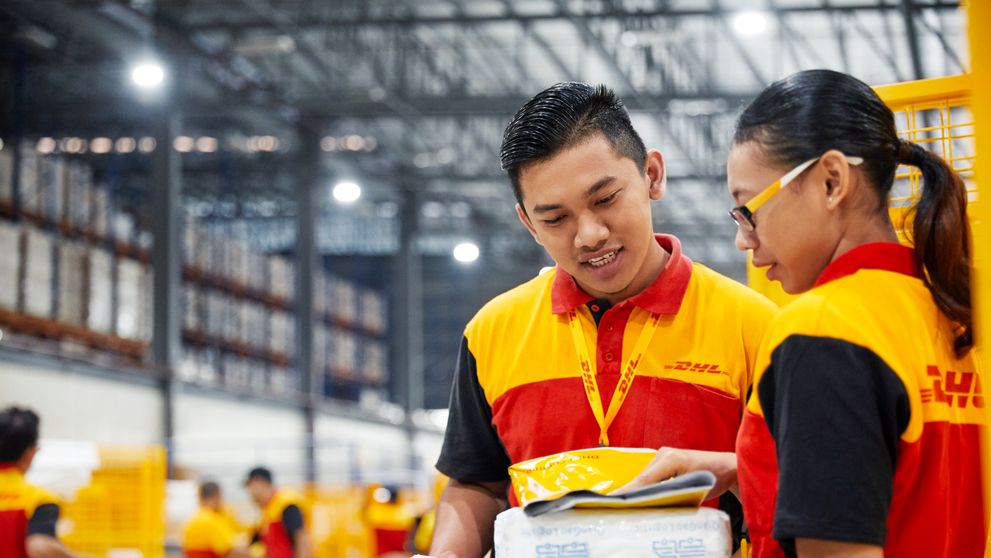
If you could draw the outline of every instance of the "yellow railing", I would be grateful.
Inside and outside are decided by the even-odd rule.
[[[978,351],[985,356],[991,351],[988,346],[991,338],[991,178],[991,158],[987,155],[982,155],[975,161],[978,178],[978,193],[971,214],[974,238],[974,258],[975,266],[973,288],[975,303],[975,331]],[[972,108],[975,124],[975,142],[977,153],[991,154],[991,97],[991,56],[987,51],[987,42],[991,34],[991,3],[986,0],[968,0],[966,4],[969,36],[971,68]],[[984,473],[985,503],[991,503],[991,431],[985,427],[984,450]],[[991,557],[991,531],[985,551],[985,557]],[[991,380],[985,377],[982,383],[984,391],[990,390]],[[984,408],[988,413],[987,424],[991,424],[991,406]]]

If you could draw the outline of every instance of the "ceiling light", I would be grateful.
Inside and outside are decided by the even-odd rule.
[[[345,147],[350,151],[358,151],[363,149],[365,144],[364,140],[365,139],[358,135],[349,135],[345,140]]]
[[[150,153],[156,149],[157,143],[156,139],[150,136],[146,136],[141,138],[138,142],[138,149],[143,153]]]
[[[49,137],[43,137],[38,140],[36,145],[36,149],[39,153],[44,154],[50,154],[54,152],[57,146],[56,142],[53,138]]]
[[[131,153],[135,150],[136,146],[136,142],[134,138],[128,137],[122,137],[117,139],[115,146],[117,153]]]
[[[472,242],[463,242],[456,245],[453,250],[453,256],[458,262],[465,263],[472,263],[478,259],[480,252],[479,247]]]
[[[757,35],[765,31],[768,25],[768,17],[764,12],[754,11],[738,12],[733,19],[733,28],[738,34],[746,36],[752,36]]]
[[[338,146],[336,138],[328,136],[321,139],[320,145],[322,150],[326,152],[331,152],[337,150]]]
[[[342,181],[335,185],[332,192],[334,199],[341,203],[349,204],[358,200],[361,196],[362,191],[360,186],[356,183],[351,181]]]
[[[110,152],[113,147],[113,142],[108,137],[98,137],[92,139],[90,143],[90,150],[96,154],[105,154]]]
[[[218,147],[218,140],[213,137],[206,136],[196,139],[195,146],[197,150],[203,153],[212,153],[216,151]]]
[[[150,89],[160,86],[164,80],[165,76],[165,70],[159,63],[152,61],[146,61],[137,64],[131,68],[131,78],[134,84],[144,89]]]
[[[195,143],[193,138],[188,136],[179,136],[174,139],[174,149],[178,152],[182,153],[186,153],[191,152],[194,148]]]

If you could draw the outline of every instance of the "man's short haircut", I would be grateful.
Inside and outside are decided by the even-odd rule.
[[[272,472],[268,468],[259,466],[252,469],[248,474],[245,483],[251,482],[253,480],[262,480],[270,484],[273,484],[273,477]]]
[[[0,463],[16,462],[23,456],[28,449],[36,446],[39,438],[39,430],[40,420],[37,414],[28,409],[17,407],[10,407],[0,412]]]
[[[618,96],[604,85],[595,86],[578,82],[565,82],[553,86],[537,94],[519,110],[504,132],[500,155],[502,169],[508,173],[516,200],[522,207],[523,199],[519,178],[522,171],[527,165],[548,159],[567,149],[578,145],[598,133],[603,135],[618,155],[632,160],[640,169],[646,164],[646,148],[641,138],[633,127],[628,113]]]
[[[211,481],[201,483],[199,494],[201,500],[205,500],[216,497],[220,495],[220,487],[218,483]]]

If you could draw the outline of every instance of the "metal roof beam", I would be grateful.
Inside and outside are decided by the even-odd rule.
[[[585,21],[606,19],[611,20],[641,19],[655,17],[671,18],[720,17],[733,11],[719,8],[657,8],[629,11],[620,10],[610,6],[598,11],[586,11],[578,12],[570,10],[567,4],[558,4],[556,10],[537,13],[523,13],[479,14],[464,12],[447,15],[419,15],[402,14],[374,15],[368,12],[355,17],[332,17],[316,20],[299,21],[294,24],[300,28],[316,28],[321,29],[339,27],[372,26],[425,26],[483,24],[513,22],[531,22],[577,18]],[[900,10],[901,6],[869,2],[837,6],[812,5],[808,6],[785,6],[775,9],[780,13],[861,12],[892,11]],[[247,18],[236,20],[229,18],[222,21],[210,21],[188,24],[186,28],[194,30],[270,28],[271,21],[261,18]],[[934,0],[930,3],[917,3],[917,9],[959,9],[960,1]]]

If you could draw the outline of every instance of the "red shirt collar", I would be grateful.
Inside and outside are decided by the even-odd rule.
[[[873,269],[894,272],[920,278],[919,270],[916,264],[914,250],[909,247],[894,242],[876,242],[858,246],[841,255],[829,264],[822,272],[814,285],[819,286],[840,278],[853,274],[862,269]]]
[[[680,242],[674,235],[657,234],[654,239],[670,256],[664,267],[653,282],[641,292],[625,301],[633,304],[649,312],[670,315],[676,314],[679,310],[692,273],[692,261],[683,255]],[[552,286],[552,313],[561,314],[592,301],[594,297],[584,292],[577,284],[573,277],[558,266]]]
[[[13,462],[0,462],[0,471],[8,470],[13,469],[18,469],[17,463]]]

